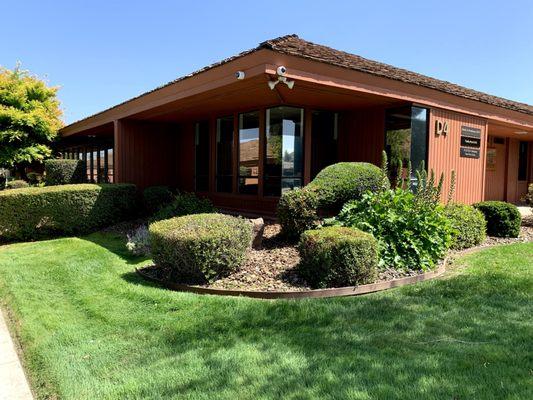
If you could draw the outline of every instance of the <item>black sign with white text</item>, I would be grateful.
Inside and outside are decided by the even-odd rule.
[[[474,149],[465,147],[461,147],[460,150],[460,157],[469,158],[479,159],[480,157],[480,150],[478,149]]]
[[[464,146],[476,148],[480,148],[481,141],[482,140],[478,138],[474,138],[463,136],[461,138],[461,146]]]

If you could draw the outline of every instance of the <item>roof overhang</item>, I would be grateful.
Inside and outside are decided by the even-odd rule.
[[[391,104],[405,102],[410,102],[472,115],[484,118],[500,125],[509,125],[527,131],[533,131],[533,115],[527,114],[464,98],[429,88],[285,54],[266,49],[253,51],[130,100],[97,114],[64,127],[60,132],[63,137],[81,133],[86,134],[121,119],[130,118],[140,119],[163,118],[166,114],[176,117],[181,112],[193,115],[192,109],[199,111],[209,112],[208,105],[216,102],[230,106],[242,105],[243,100],[247,102],[249,107],[276,102],[291,104],[302,104],[306,101],[305,93],[314,93],[314,102],[317,106],[330,104],[341,107],[378,104]],[[276,69],[280,64],[287,67],[287,77],[296,81],[296,90],[291,91],[280,85],[272,92],[267,87],[266,82],[276,76]],[[235,71],[245,71],[245,80],[236,80]],[[223,112],[223,105],[220,105],[218,111]],[[334,101],[335,96],[340,96],[338,101]],[[323,97],[324,101],[320,102],[318,97]]]

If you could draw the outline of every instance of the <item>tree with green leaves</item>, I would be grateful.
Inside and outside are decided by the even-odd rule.
[[[0,67],[0,167],[14,169],[24,175],[24,168],[35,163],[39,163],[52,156],[51,143],[56,139],[58,131],[62,125],[61,117],[62,113],[57,95],[58,88],[49,86],[42,80],[32,75],[28,71],[22,70],[18,64],[15,69],[11,70]]]

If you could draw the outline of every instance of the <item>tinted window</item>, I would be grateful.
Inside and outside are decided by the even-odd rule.
[[[403,107],[386,111],[386,149],[389,161],[391,177],[394,181],[399,162],[406,168],[409,162],[411,162],[412,170],[411,181],[415,180],[415,171],[425,164],[427,156],[428,116],[428,109],[417,107]]]
[[[312,137],[311,178],[313,178],[324,168],[338,161],[338,114],[332,112],[316,111],[312,113]]]
[[[277,107],[266,110],[266,128],[264,190],[264,194],[268,196],[278,196],[288,190],[302,185],[303,156],[303,109],[290,107]]]
[[[209,187],[209,125],[207,121],[195,123],[195,185],[196,191],[208,191]]]
[[[522,141],[519,145],[519,157],[518,176],[518,180],[521,181],[526,181],[527,179],[527,167],[528,161],[527,163],[528,153],[528,142],[524,142]]]
[[[244,113],[239,115],[239,192],[247,194],[257,194],[258,190],[259,160],[259,112]]]
[[[216,145],[216,190],[219,192],[232,192],[233,186],[233,116],[217,118]]]

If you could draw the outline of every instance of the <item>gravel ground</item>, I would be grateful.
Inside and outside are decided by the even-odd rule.
[[[280,228],[278,224],[266,223],[263,241],[263,248],[259,250],[250,250],[244,264],[240,270],[211,284],[201,285],[205,287],[224,289],[235,289],[269,291],[293,291],[310,289],[306,282],[297,275],[296,268],[300,260],[298,252],[295,246],[284,241],[279,236]],[[533,241],[533,216],[524,217],[519,238],[500,238],[488,237],[483,244],[475,248],[457,252],[452,252],[449,254],[453,256],[463,252],[498,244],[507,244],[521,242]],[[387,269],[379,273],[378,282],[415,275],[421,272],[416,270],[404,271],[399,271],[392,269]],[[145,268],[145,272],[159,279],[168,279],[171,271],[153,266]]]

